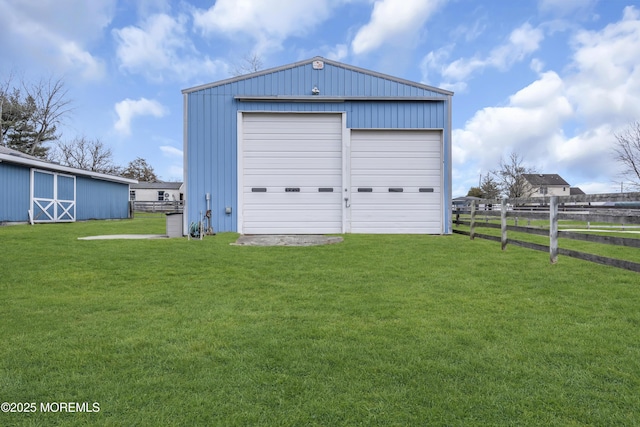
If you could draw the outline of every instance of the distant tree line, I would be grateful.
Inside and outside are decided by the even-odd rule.
[[[92,140],[82,136],[63,143],[59,138],[58,128],[72,110],[68,92],[62,79],[50,77],[31,84],[22,79],[18,83],[12,73],[0,83],[0,145],[48,161],[71,167],[102,173],[121,176],[144,181],[155,182],[159,181],[152,166],[144,159],[139,157],[129,163],[124,167],[114,164],[112,150],[98,139]]]

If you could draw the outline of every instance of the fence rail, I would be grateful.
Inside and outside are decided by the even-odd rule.
[[[184,208],[184,200],[178,201],[130,201],[130,210],[133,212],[159,212],[163,213],[176,212],[183,212]]]
[[[559,226],[560,221],[574,221],[586,223],[585,232],[595,231],[591,223],[595,222],[608,224],[596,226],[602,229],[620,228],[624,230],[631,228],[640,230],[640,193],[617,193],[609,194],[570,196],[557,196],[521,199],[481,200],[473,200],[467,208],[454,209],[453,225],[469,225],[469,231],[454,229],[454,233],[469,235],[472,240],[476,237],[500,242],[503,251],[509,244],[549,252],[551,263],[556,263],[559,255],[568,256],[589,261],[640,272],[640,263],[601,256],[559,247],[559,239],[577,240],[607,245],[612,245],[638,249],[640,245],[640,239],[615,236],[606,236],[573,231],[562,231]],[[508,231],[539,235],[549,236],[549,246],[507,238]],[[475,231],[479,227],[501,229],[500,237],[494,235],[482,234]],[[531,220],[548,220],[548,228],[531,226]],[[513,218],[515,225],[507,225],[507,218]],[[520,220],[526,220],[527,227],[519,225]],[[488,222],[500,218],[500,224]],[[461,215],[468,216],[469,220],[461,219]]]

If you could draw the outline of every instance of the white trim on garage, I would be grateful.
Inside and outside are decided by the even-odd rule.
[[[322,234],[343,232],[342,172],[343,164],[342,147],[345,121],[342,113],[261,113],[245,112],[238,115],[238,230],[244,234]]]

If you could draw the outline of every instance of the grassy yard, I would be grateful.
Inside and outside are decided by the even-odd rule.
[[[164,216],[146,215],[134,220],[0,227],[0,402],[36,402],[36,413],[0,413],[0,425],[137,425],[141,426],[206,425],[350,426],[355,425],[510,425],[639,425],[640,413],[640,274],[563,257],[558,264],[550,265],[546,254],[513,246],[503,253],[495,242],[461,236],[394,236],[346,235],[344,243],[315,247],[230,247],[238,235],[226,233],[196,241],[181,239],[78,241],[79,236],[128,233],[164,233]],[[41,402],[97,402],[99,413],[42,413]]]

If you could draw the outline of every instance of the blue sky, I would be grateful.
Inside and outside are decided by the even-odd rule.
[[[231,77],[245,56],[258,53],[265,69],[319,56],[453,91],[453,196],[459,196],[478,183],[480,175],[498,166],[501,157],[515,151],[541,173],[558,173],[571,184],[591,193],[620,191],[619,167],[610,154],[615,134],[640,117],[640,2],[633,0],[224,0],[213,1],[121,0],[0,0],[0,80],[12,73],[22,75],[27,81],[55,75],[64,78],[74,110],[61,130],[63,142],[81,136],[101,140],[113,150],[115,163],[124,165],[138,156],[148,160],[162,180],[182,180],[182,89]]]

